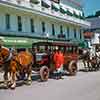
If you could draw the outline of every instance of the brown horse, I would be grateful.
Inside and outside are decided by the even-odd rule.
[[[8,48],[2,47],[0,47],[0,66],[3,67],[4,73],[4,77],[5,83],[7,83],[8,77],[8,72],[10,72],[10,68],[9,68],[11,57],[12,59],[12,54],[10,53]]]
[[[11,85],[10,83],[11,87],[11,88],[15,88],[16,86],[16,76],[17,74],[21,75],[19,73],[23,74],[23,73],[27,74],[27,79],[28,81],[26,82],[30,83],[31,81],[31,69],[33,60],[32,56],[29,52],[25,51],[21,51],[21,52],[17,54],[13,53],[13,54],[8,50],[10,49],[1,48],[0,53],[0,64],[4,66],[4,78],[6,83],[7,83],[8,77],[8,71],[10,74],[10,79]]]

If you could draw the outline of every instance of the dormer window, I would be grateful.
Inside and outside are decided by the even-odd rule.
[[[38,0],[30,0],[31,3],[37,4],[41,1]]]
[[[58,11],[60,10],[60,5],[56,3],[53,2],[51,8],[53,9],[51,10]]]
[[[42,6],[48,8],[51,6],[51,2],[48,0],[42,0],[41,3]]]

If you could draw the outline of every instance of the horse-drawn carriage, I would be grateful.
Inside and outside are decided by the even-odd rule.
[[[53,56],[56,49],[57,48],[58,48],[63,52],[64,56],[64,62],[63,69],[67,71],[67,73],[68,71],[70,75],[75,75],[77,71],[77,64],[78,56],[77,49],[78,51],[78,46],[77,44],[69,43],[52,42],[51,42],[36,42],[38,43],[33,43],[32,47],[33,53],[34,58],[33,56],[34,61],[33,68],[31,68],[35,71],[38,71],[40,74],[42,80],[48,80],[49,74],[53,73],[55,70],[55,66],[53,60]]]
[[[85,48],[87,49],[83,49],[83,51],[80,58],[81,58],[84,65],[85,70],[88,71],[98,71],[100,68],[100,52],[98,50],[94,51],[91,49]]]
[[[64,62],[63,69],[69,73],[71,75],[75,75],[77,71],[77,64],[78,56],[77,49],[78,45],[76,44],[70,43],[52,42],[37,42],[32,44],[32,54],[27,51],[22,51],[18,53],[15,52],[17,51],[11,52],[7,48],[3,47],[0,44],[0,66],[3,66],[4,68],[4,84],[5,82],[8,87],[8,84],[11,88],[15,88],[16,86],[16,77],[17,79],[23,76],[27,76],[27,81],[29,85],[31,82],[31,72],[35,71],[36,72],[41,75],[41,80],[45,81],[48,80],[49,76],[49,74],[53,73],[55,70],[55,65],[53,61],[53,55],[56,48],[58,48],[63,52],[64,56]],[[8,74],[8,72],[10,77],[9,79]],[[10,85],[9,83],[10,81]]]

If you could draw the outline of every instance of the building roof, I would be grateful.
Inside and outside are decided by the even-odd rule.
[[[94,17],[92,18],[88,18],[87,21],[91,22],[91,29],[100,29],[100,17]]]
[[[60,0],[60,2],[62,2],[66,4],[67,4],[67,5],[79,10],[84,10],[82,9],[82,5],[81,1],[83,0]]]

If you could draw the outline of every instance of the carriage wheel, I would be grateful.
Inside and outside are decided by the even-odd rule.
[[[40,70],[40,74],[42,82],[43,81],[47,81],[49,76],[49,70],[47,66],[43,66]]]
[[[77,66],[76,61],[71,61],[68,66],[68,71],[70,75],[76,75],[77,71]]]

